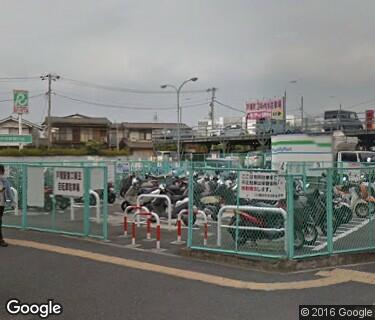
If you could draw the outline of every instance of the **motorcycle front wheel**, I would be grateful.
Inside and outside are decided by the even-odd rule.
[[[184,225],[187,226],[188,226],[189,222],[189,216],[187,212],[186,214],[182,214],[181,219]],[[192,220],[193,225],[195,224],[196,220],[196,214],[193,214],[193,222]]]
[[[44,210],[45,212],[49,212],[52,211],[52,201],[50,199],[46,199],[45,202],[44,206]]]
[[[349,207],[345,206],[343,206],[336,209],[340,217],[340,221],[345,224],[350,222],[353,216],[353,212],[352,211]]]
[[[367,217],[369,213],[369,207],[367,203],[363,202],[359,203],[355,206],[355,212],[357,216],[357,217],[362,218],[367,218]]]
[[[299,230],[295,230],[294,233],[294,247],[295,249],[299,249],[302,248],[305,242],[304,234],[303,232]]]
[[[241,230],[241,228],[238,232],[237,243],[238,246],[243,245],[251,238],[250,234],[245,230]],[[236,229],[234,228],[229,228],[228,231],[230,234],[233,240],[236,241]],[[230,221],[229,224],[231,227],[236,226],[236,216],[233,216]],[[249,224],[244,223],[240,220],[238,226],[251,225]],[[254,239],[253,239],[254,241],[256,240]]]
[[[62,199],[61,199],[57,201],[58,203],[58,207],[62,210],[64,210],[68,208],[70,204],[70,200],[65,198],[64,198]]]
[[[305,244],[310,245],[314,245],[318,236],[318,232],[315,226],[311,224],[308,224],[303,227],[303,232],[304,236]]]
[[[333,214],[332,219],[333,231],[333,235],[336,232],[339,226],[339,223],[337,219],[335,214]],[[328,231],[327,230],[327,219],[324,219],[326,220],[322,223],[321,228],[322,234],[325,236],[327,236]]]
[[[116,195],[112,194],[111,193],[108,197],[108,202],[109,204],[113,204],[116,200]]]

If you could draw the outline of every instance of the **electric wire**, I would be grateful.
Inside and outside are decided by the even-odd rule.
[[[55,92],[53,94],[58,97],[68,100],[86,104],[93,105],[106,108],[125,109],[126,110],[149,110],[156,111],[171,110],[175,110],[177,106],[171,107],[162,107],[164,108],[159,107],[155,108],[149,107],[144,107],[140,106],[136,107],[123,104],[113,104],[105,103],[83,99],[72,97]],[[202,106],[202,105],[206,105],[208,103],[195,103],[197,104],[184,105],[180,107],[183,108],[188,108]]]

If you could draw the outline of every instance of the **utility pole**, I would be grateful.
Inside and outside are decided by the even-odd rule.
[[[118,152],[120,148],[119,145],[120,140],[119,137],[119,123],[116,123],[116,148]]]
[[[286,88],[284,92],[283,103],[283,131],[285,135],[286,129],[286,119],[287,121],[286,112],[286,105],[287,95]]]
[[[50,148],[52,143],[52,137],[51,132],[52,134],[51,127],[51,100],[52,88],[51,90],[52,85],[52,81],[56,81],[61,78],[58,75],[49,73],[50,74],[43,75],[40,77],[42,81],[43,80],[48,80],[48,93],[47,91],[48,99],[48,109],[47,128],[48,144],[48,148]]]
[[[304,98],[305,97],[301,96],[301,128],[303,132],[304,129]]]
[[[211,92],[212,93],[211,100],[210,105],[209,103],[210,108],[209,113],[209,118],[211,121],[211,125],[213,130],[214,128],[214,107],[215,95],[217,88],[214,87],[209,89],[208,88],[207,92]]]

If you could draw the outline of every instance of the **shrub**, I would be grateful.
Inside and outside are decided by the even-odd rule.
[[[93,153],[89,153],[86,147],[84,148],[49,148],[51,149],[43,148],[26,148],[19,150],[16,148],[8,148],[0,149],[0,156],[21,157],[30,157],[53,156],[80,156],[93,155]],[[118,150],[120,151],[109,149],[101,149],[95,154],[107,157],[116,156],[125,156],[130,155],[129,149]],[[95,148],[89,150],[94,153]]]

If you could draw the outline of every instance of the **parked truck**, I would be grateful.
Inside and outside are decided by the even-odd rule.
[[[322,171],[317,169],[331,168],[336,166],[340,168],[351,169],[359,168],[365,163],[373,163],[375,166],[375,152],[363,151],[358,151],[358,138],[345,136],[341,131],[336,131],[331,134],[318,134],[314,135],[306,134],[282,135],[272,136],[271,142],[272,164],[272,169],[281,171],[299,174],[304,173],[310,176],[314,176],[321,175]],[[347,170],[350,174],[350,179],[355,180],[359,179],[360,175],[360,170]]]

